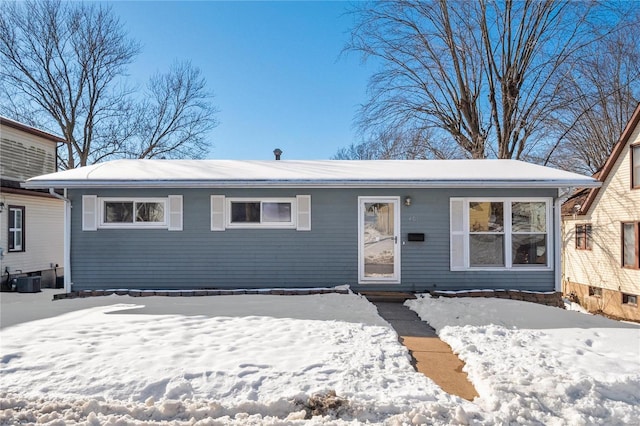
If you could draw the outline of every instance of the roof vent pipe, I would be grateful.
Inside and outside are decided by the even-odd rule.
[[[281,149],[277,148],[273,151],[273,152],[275,156],[275,160],[280,160],[283,152]]]

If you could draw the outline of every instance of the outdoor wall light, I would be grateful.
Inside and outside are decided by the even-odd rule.
[[[404,205],[406,206],[410,206],[412,202],[412,200],[410,196],[406,196],[404,199]]]
[[[4,211],[5,207],[5,203],[4,202],[0,202],[0,213]]]

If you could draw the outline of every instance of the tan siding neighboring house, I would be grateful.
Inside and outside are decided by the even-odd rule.
[[[56,146],[63,140],[59,137],[0,116],[0,267],[2,290],[11,290],[12,279],[22,276],[41,276],[41,286],[55,287],[57,276],[63,275],[64,223],[64,205],[63,201],[50,195],[47,191],[25,190],[20,185],[28,178],[56,171]]]
[[[3,120],[0,141],[0,151],[3,155],[0,159],[0,176],[5,179],[21,182],[29,178],[44,174],[56,172],[56,156],[55,145],[51,140],[7,126]]]
[[[640,188],[632,188],[632,148],[640,144],[640,109],[639,105],[599,176],[603,183],[601,188],[584,191],[566,202],[563,211],[563,288],[564,294],[576,296],[582,305],[591,311],[600,311],[606,314],[627,319],[640,320],[640,310],[637,302],[640,297],[640,269],[638,265],[638,241],[640,237]],[[626,244],[627,264],[630,257],[634,259],[635,265],[623,265],[623,224],[628,224]],[[634,228],[631,232],[629,224],[633,224]]]

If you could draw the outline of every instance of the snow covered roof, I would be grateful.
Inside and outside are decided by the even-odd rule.
[[[182,188],[195,187],[512,187],[543,187],[550,188],[573,187],[597,187],[601,183],[590,177],[515,160],[315,160],[251,161],[229,160],[116,160],[103,163],[31,178],[24,184],[25,188],[160,187]]]

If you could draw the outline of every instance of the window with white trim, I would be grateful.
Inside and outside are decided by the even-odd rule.
[[[9,206],[8,211],[9,211],[8,230],[8,252],[20,252],[25,251],[25,223],[24,219],[25,213],[25,206]]]
[[[294,197],[227,197],[223,195],[211,195],[211,231],[223,231],[227,229],[295,229],[299,231],[311,231],[311,197],[307,195],[298,195]]]
[[[101,198],[100,206],[101,210],[100,219],[100,227],[167,227],[166,214],[166,198],[148,198],[130,199],[108,198]]]
[[[227,217],[227,228],[295,228],[296,198],[226,198]]]
[[[150,229],[167,229],[173,231],[182,230],[182,195],[171,195],[167,197],[144,198],[98,197],[94,195],[84,195],[83,200],[83,231],[94,231],[98,229],[121,229],[125,228]]]
[[[545,198],[526,199],[522,198],[452,198],[450,202],[451,238],[451,258],[451,270],[491,269],[534,269],[551,268],[551,229],[550,225],[551,209],[551,199]]]

